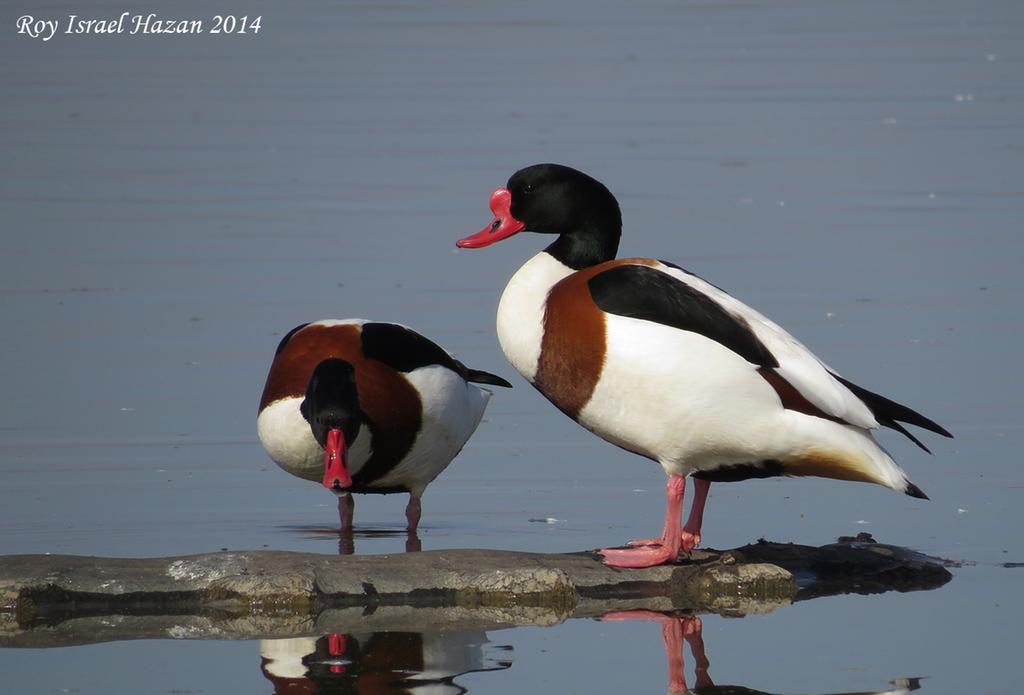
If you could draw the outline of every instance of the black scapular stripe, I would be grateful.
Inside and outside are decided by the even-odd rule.
[[[591,295],[596,305],[608,313],[656,322],[675,328],[700,334],[723,345],[752,363],[764,367],[778,367],[779,363],[765,345],[760,341],[746,322],[730,313],[715,301],[687,284],[649,266],[637,265],[620,265],[595,275],[588,283]]]
[[[439,365],[460,373],[457,361],[441,347],[413,330],[395,324],[385,323],[365,323],[361,330],[361,345],[364,356],[380,361],[397,371],[409,372],[421,367]]]
[[[395,324],[385,323],[367,323],[362,326],[361,335],[361,346],[364,356],[380,361],[397,371],[406,372],[425,366],[440,365],[458,374],[465,380],[512,388],[511,384],[503,378],[485,371],[469,369],[434,342],[412,330]]]

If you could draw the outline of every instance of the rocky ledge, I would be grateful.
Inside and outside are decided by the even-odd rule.
[[[178,557],[135,559],[48,555],[0,556],[0,646],[42,646],[146,637],[236,638],[281,637],[328,630],[394,630],[433,627],[496,629],[504,626],[553,624],[574,617],[595,617],[621,610],[737,615],[770,611],[792,602],[830,594],[925,590],[943,585],[952,577],[941,561],[904,548],[877,543],[866,536],[817,547],[763,541],[731,550],[702,550],[671,565],[642,569],[608,568],[591,552],[552,554],[463,549],[371,556],[335,556],[273,551],[226,552]]]

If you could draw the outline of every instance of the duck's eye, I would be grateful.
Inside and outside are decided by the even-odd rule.
[[[534,192],[534,185],[532,184],[527,184],[523,187],[523,191],[525,194],[529,194],[533,192]]]

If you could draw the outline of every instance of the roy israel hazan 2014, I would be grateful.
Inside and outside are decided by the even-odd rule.
[[[232,16],[228,25],[229,17],[219,16],[212,17],[209,33],[202,19],[168,19],[154,13],[136,14],[125,11],[119,17],[103,18],[84,18],[80,15],[70,14],[64,19],[46,19],[24,14],[16,20],[17,33],[48,41],[59,31],[64,34],[125,34],[129,35],[158,34],[246,33],[246,28],[258,34],[260,17],[249,23],[247,17],[240,18],[240,25]]]

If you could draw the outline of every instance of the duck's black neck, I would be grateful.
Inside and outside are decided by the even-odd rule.
[[[550,245],[544,250],[557,260],[574,270],[580,270],[616,258],[621,232],[621,218],[616,214],[610,219],[606,219],[601,222],[589,222],[581,225],[572,231],[563,233]]]

